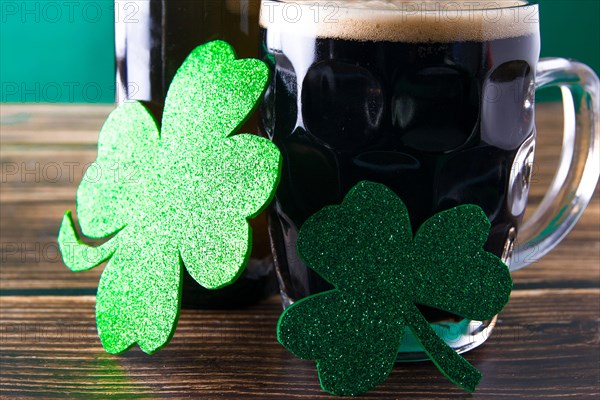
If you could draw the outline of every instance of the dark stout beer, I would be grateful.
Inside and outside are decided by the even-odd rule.
[[[440,8],[426,14],[422,9],[408,8],[408,4],[424,3],[350,1],[321,7],[318,17],[311,3],[284,7],[286,3],[264,1],[261,13],[261,34],[265,59],[274,73],[262,108],[262,123],[265,134],[277,144],[283,153],[283,175],[271,213],[270,230],[284,301],[288,303],[331,287],[297,258],[296,243],[298,231],[306,219],[326,205],[339,204],[350,189],[359,181],[366,180],[383,183],[396,192],[407,206],[414,230],[435,213],[463,204],[480,205],[493,223],[486,249],[501,257],[508,239],[513,239],[524,212],[534,141],[534,73],[540,47],[537,23],[527,23],[527,12],[504,9],[476,12],[468,8],[446,13]],[[428,309],[428,318],[434,322],[449,316]]]

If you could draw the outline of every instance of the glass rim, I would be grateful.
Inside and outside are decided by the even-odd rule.
[[[452,12],[479,12],[518,9],[534,6],[539,6],[539,0],[496,0],[492,1],[482,0],[476,1],[467,1],[466,4],[474,7],[470,7],[463,9],[453,9]],[[274,0],[276,2],[302,5],[317,5],[321,7],[333,4],[337,4],[343,8],[353,10],[378,11],[401,12],[412,12],[415,10],[408,10],[401,8],[387,8],[379,6],[369,7],[360,7],[349,5],[341,5],[344,1],[336,0],[333,1],[329,0]],[[458,5],[463,1],[459,0],[439,0],[437,1],[417,0],[402,1],[402,5],[421,4],[435,4]],[[424,13],[436,11],[431,9],[424,9],[419,11]],[[506,6],[501,5],[501,3],[506,3]],[[265,1],[261,0],[261,3]]]

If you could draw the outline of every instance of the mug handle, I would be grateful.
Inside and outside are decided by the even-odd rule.
[[[600,174],[600,83],[597,76],[591,68],[578,62],[561,58],[546,58],[538,62],[536,88],[559,87],[562,93],[564,112],[564,125],[563,144],[560,157],[559,166],[547,193],[538,207],[529,219],[525,221],[519,233],[519,245],[515,245],[510,264],[511,271],[516,271],[543,257],[562,241],[578,221],[594,193]]]

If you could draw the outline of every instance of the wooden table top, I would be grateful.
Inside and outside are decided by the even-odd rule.
[[[153,356],[146,355],[136,348],[118,357],[105,353],[95,333],[94,296],[101,268],[77,274],[68,271],[57,252],[56,237],[63,211],[74,208],[75,191],[86,165],[95,159],[98,132],[111,106],[5,105],[1,106],[1,141],[2,189],[0,193],[2,262],[0,272],[0,396],[7,398],[40,396],[93,398],[108,396],[145,398],[180,397],[215,399],[246,398],[276,399],[293,398],[332,398],[320,390],[313,362],[299,360],[285,350],[275,339],[275,326],[281,310],[278,296],[243,310],[183,310],[175,336],[169,345]],[[504,399],[527,398],[600,398],[600,203],[598,191],[578,225],[550,255],[514,275],[515,288],[492,336],[483,346],[466,354],[466,358],[485,375],[476,393],[469,395],[446,380],[430,362],[397,364],[388,380],[363,398],[405,398],[416,399],[445,398]],[[561,143],[561,109],[556,105],[543,105],[538,108],[538,147],[529,208],[539,202],[554,170]]]

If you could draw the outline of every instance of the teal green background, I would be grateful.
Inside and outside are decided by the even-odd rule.
[[[1,0],[0,59],[1,102],[67,102],[110,103],[114,101],[114,57],[113,53],[114,31],[114,11],[113,0]],[[599,72],[600,68],[600,0],[540,0],[542,40],[542,56],[558,56],[574,58],[586,63]]]

